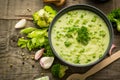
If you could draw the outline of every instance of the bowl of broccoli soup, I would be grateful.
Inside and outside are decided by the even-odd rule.
[[[48,38],[49,36],[49,42],[52,50],[56,57],[65,63],[72,66],[81,67],[89,66],[97,63],[103,59],[105,57],[109,50],[112,44],[113,38],[113,32],[111,24],[103,12],[96,8],[92,6],[88,5],[72,5],[59,11],[55,18],[53,20],[51,24],[50,23]]]

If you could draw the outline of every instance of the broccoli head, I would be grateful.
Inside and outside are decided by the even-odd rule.
[[[120,31],[120,8],[116,9],[112,11],[110,11],[112,12],[108,14],[108,19],[112,22],[113,26],[114,24],[117,26],[117,30]]]
[[[44,27],[48,27],[52,21],[56,14],[57,13],[56,10],[55,10],[51,7],[46,5],[46,7],[45,5],[43,9],[41,9],[33,14],[33,19],[34,23],[41,27],[41,28]]]
[[[65,72],[68,68],[68,66],[66,66],[59,64],[54,64],[51,69],[52,74],[56,77],[62,78],[65,74]]]

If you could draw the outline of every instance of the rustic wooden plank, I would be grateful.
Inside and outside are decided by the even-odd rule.
[[[110,0],[107,2],[103,3],[99,3],[93,2],[96,0],[82,0],[82,4],[83,3],[95,6],[96,7],[102,11],[106,14],[108,14],[114,7],[113,1],[115,0]]]
[[[120,8],[120,3],[119,5],[120,1],[120,0],[114,0],[115,8]]]
[[[13,17],[14,19],[15,15],[24,15],[25,14],[30,15],[34,13],[36,11],[42,8],[43,6],[43,1],[41,0],[3,0],[5,1],[0,0],[1,2],[0,3],[2,3],[0,6],[0,14],[1,12],[0,18],[5,18],[3,17],[12,18]]]
[[[4,52],[8,51],[9,47],[8,46],[9,42],[8,44],[9,36],[8,35],[9,25],[9,21],[5,20],[0,20],[0,53],[4,53],[2,52],[6,53]]]
[[[1,0],[0,1],[1,5],[0,3],[0,17],[8,16],[7,15],[8,5],[7,7],[8,3],[8,0],[3,0],[5,1]]]
[[[82,0],[67,0],[65,5],[63,6],[67,6],[65,7],[77,4],[80,4]]]

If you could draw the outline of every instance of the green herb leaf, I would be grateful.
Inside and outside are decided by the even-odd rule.
[[[23,29],[20,31],[20,33],[25,34],[31,33],[32,31],[36,30],[36,28],[30,27]]]
[[[40,30],[35,30],[28,34],[27,37],[29,38],[33,38],[40,37],[47,36],[47,29],[42,29]]]
[[[22,47],[20,48],[25,48],[28,41],[28,40],[23,39],[25,38],[19,38],[18,42],[18,46]]]

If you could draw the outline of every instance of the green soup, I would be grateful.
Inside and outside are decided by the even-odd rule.
[[[104,54],[107,48],[109,43],[109,39],[110,37],[108,29],[106,24],[103,19],[94,13],[90,11],[84,10],[72,10],[74,11],[70,11],[61,16],[55,23],[53,26],[51,34],[51,39],[53,47],[59,56],[64,60],[69,63],[75,64],[79,64],[83,65],[91,63],[101,58]]]

